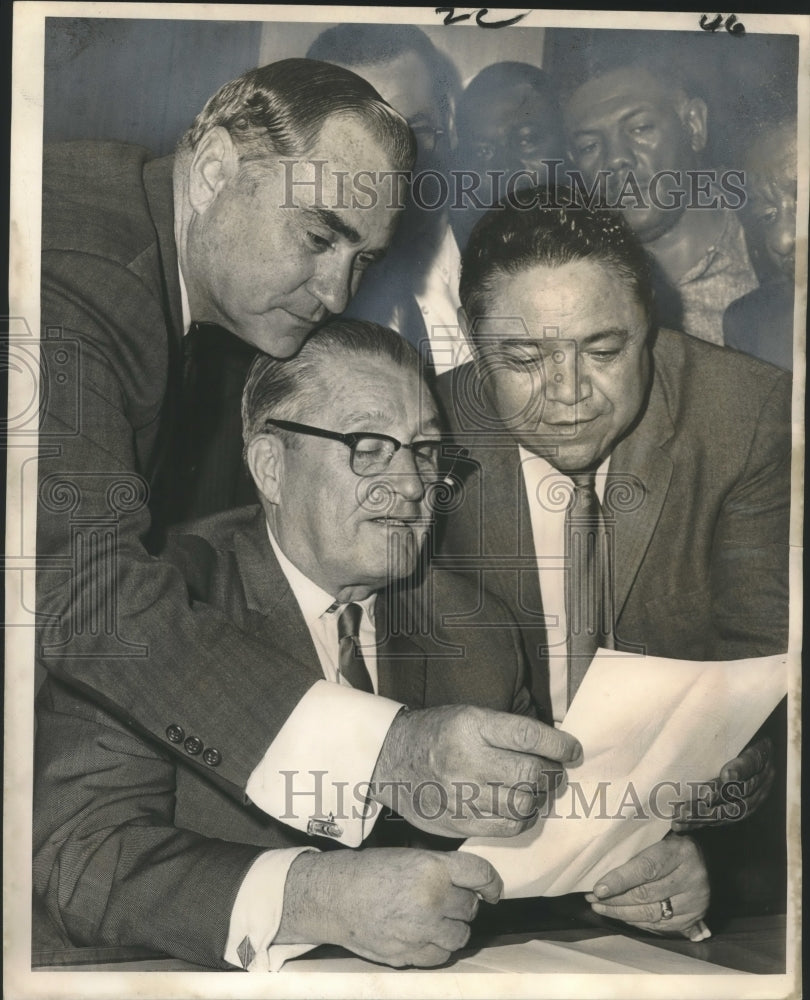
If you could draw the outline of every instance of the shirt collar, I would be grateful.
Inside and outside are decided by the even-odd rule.
[[[334,596],[328,593],[302,573],[283,553],[268,523],[266,522],[268,536],[275,555],[283,572],[298,603],[308,627],[321,620],[328,613],[334,613],[346,606],[337,602]],[[353,602],[359,604],[368,616],[370,621],[374,621],[373,613],[377,594],[373,593],[366,598]]]
[[[548,476],[560,477],[570,484],[572,480],[564,473],[554,467],[544,458],[519,445],[519,451],[521,466],[524,476],[530,473],[533,483],[538,483]],[[600,502],[604,500],[605,480],[609,467],[611,455],[608,455],[595,472],[595,480],[594,487]]]
[[[718,238],[706,250],[699,260],[679,279],[678,284],[683,285],[693,281],[702,276],[722,269],[730,264],[739,267],[747,268],[751,266],[742,226],[731,210],[726,210],[722,232]]]

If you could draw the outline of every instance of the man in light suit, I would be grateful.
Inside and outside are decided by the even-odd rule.
[[[44,159],[42,261],[43,382],[39,472],[37,614],[41,624],[39,662],[56,677],[93,695],[101,705],[223,789],[237,803],[244,804],[249,785],[252,804],[278,819],[285,803],[272,794],[273,745],[292,714],[336,720],[328,733],[316,723],[306,726],[342,762],[350,757],[358,728],[351,712],[325,709],[310,678],[273,646],[237,628],[210,602],[189,602],[188,586],[171,562],[155,556],[168,523],[236,505],[241,446],[239,401],[247,365],[257,350],[283,359],[295,353],[315,326],[344,309],[367,267],[384,253],[397,221],[390,185],[413,164],[415,141],[405,121],[366,82],[346,69],[294,58],[254,70],[224,85],[208,102],[171,157],[154,161],[144,149],[112,143],[73,143],[47,150]],[[356,706],[363,730],[403,756],[401,778],[409,770],[407,742],[421,743],[419,713],[408,716],[409,740],[399,742],[389,730],[396,710],[382,698]],[[372,171],[376,201],[353,201],[353,180],[360,171]],[[460,836],[484,831],[481,820],[462,808],[452,831]],[[477,779],[520,780],[519,761],[509,774],[508,754],[496,773],[481,773]],[[221,678],[238,662],[241,682],[220,688],[198,678]],[[361,827],[349,824],[343,842],[355,847],[362,839]],[[469,738],[483,750],[489,742],[470,719]],[[221,368],[237,391],[211,389]],[[350,782],[370,780],[376,753],[367,772],[347,775]],[[272,698],[258,700],[253,694],[272,681]],[[425,761],[425,780],[441,779]],[[443,745],[448,733],[429,734]]]
[[[280,820],[242,807],[156,741],[142,737],[93,700],[50,677],[39,694],[35,791],[34,887],[58,928],[76,944],[141,945],[203,964],[266,970],[320,942],[342,944],[361,955],[393,965],[438,965],[466,942],[479,899],[497,901],[501,880],[486,862],[471,855],[402,848],[421,835],[401,818],[376,819],[380,800],[407,819],[458,811],[458,795],[467,796],[493,835],[519,832],[532,822],[534,805],[578,751],[576,740],[536,720],[524,680],[524,655],[514,623],[500,600],[489,600],[492,628],[472,633],[452,622],[454,613],[473,598],[465,583],[448,574],[423,572],[422,551],[439,477],[440,436],[437,412],[414,349],[392,331],[360,322],[334,321],[313,336],[293,360],[257,359],[246,384],[243,409],[246,456],[262,505],[211,516],[173,534],[164,556],[183,576],[192,606],[211,604],[229,624],[280,660],[310,689],[321,691],[321,716],[288,720],[276,744],[276,771],[263,777],[281,801]],[[280,682],[276,672],[252,676],[242,659],[222,657],[215,671],[200,663],[193,686],[219,705],[224,725],[240,728],[230,706],[232,690],[243,688],[258,711],[270,711]],[[396,713],[391,736],[407,744],[408,768],[368,730],[364,702],[381,703]],[[479,784],[478,771],[496,773],[510,741],[534,794]],[[328,743],[341,724],[355,726],[354,757],[370,757],[375,792],[351,777],[365,772]],[[332,850],[352,824],[373,830],[368,848],[358,852]],[[177,724],[167,736],[194,758],[212,750]],[[478,761],[462,730],[472,722],[494,741]],[[424,756],[446,755],[444,783],[422,781]],[[423,718],[421,742],[407,726],[413,716]],[[342,779],[338,798],[325,787],[337,773]],[[316,738],[313,723],[326,733],[326,751]]]
[[[462,492],[443,524],[442,564],[471,571],[478,584],[501,597],[516,617],[524,637],[535,698],[550,690],[553,718],[559,722],[597,644],[688,660],[731,659],[785,652],[788,644],[788,524],[790,489],[790,376],[771,366],[671,331],[653,329],[648,261],[639,240],[619,214],[577,207],[566,192],[537,190],[525,198],[527,208],[492,212],[479,223],[464,254],[461,281],[462,316],[476,349],[476,361],[440,378],[441,393],[456,442],[467,449]],[[585,478],[601,503],[599,545],[608,556],[595,590],[603,595],[595,616],[572,623],[575,548],[568,546],[566,507]],[[655,905],[672,894],[650,889],[649,876],[633,862],[605,880],[610,904],[597,910],[655,931]],[[723,781],[738,771],[751,795],[749,811],[760,804],[774,779],[768,746],[759,743],[723,769]],[[710,829],[702,835],[709,849],[731,857],[730,837],[750,837],[757,821],[767,828],[760,835],[779,841],[778,804],[732,831]],[[656,872],[670,871],[687,838],[669,837],[650,850],[647,861]],[[732,882],[756,882],[756,875],[729,871],[716,898],[747,887]],[[777,860],[774,884],[754,886],[778,896],[785,869]],[[753,856],[750,839],[735,860]],[[590,654],[581,651],[583,638],[592,642]]]

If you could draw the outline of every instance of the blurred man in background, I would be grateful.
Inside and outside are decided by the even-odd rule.
[[[406,118],[416,137],[417,153],[412,190],[404,218],[383,265],[372,270],[359,297],[351,304],[350,315],[369,319],[395,329],[421,351],[439,372],[469,359],[469,352],[457,322],[460,250],[448,220],[453,188],[447,180],[452,144],[452,110],[458,83],[456,69],[419,28],[409,25],[341,24],[320,34],[307,51],[307,56],[349,68],[370,82],[381,95]]]
[[[620,207],[656,262],[657,319],[664,325],[716,344],[723,344],[722,315],[729,304],[758,285],[736,209],[743,203],[740,190],[722,191],[720,174],[695,175],[699,168],[717,166],[702,162],[710,127],[706,100],[679,72],[646,62],[593,68],[590,77],[569,95],[565,109],[571,159],[590,184],[598,184],[600,173],[606,177],[607,207]]]

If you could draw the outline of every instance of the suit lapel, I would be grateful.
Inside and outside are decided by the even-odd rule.
[[[375,607],[375,626],[377,637],[377,666],[379,695],[401,701],[411,708],[421,708],[425,704],[426,670],[426,654],[412,639],[398,631],[394,632],[392,628],[391,602],[406,600],[413,595],[418,597],[422,594],[420,589],[409,590],[398,596],[395,590],[379,593]],[[399,613],[396,617],[398,621],[408,621],[408,616]]]
[[[251,523],[236,532],[234,538],[234,552],[244,591],[244,598],[253,623],[260,631],[269,627],[272,632],[272,645],[269,651],[281,650],[317,679],[323,679],[319,658],[299,605],[279,564],[269,540],[263,509],[260,509]]]
[[[516,605],[525,613],[535,615],[540,613],[541,603],[529,506],[517,446],[505,443],[477,452],[482,461],[481,476],[486,480],[482,485],[483,506],[482,529],[485,533],[482,551],[487,557],[487,564],[495,559],[494,565],[487,572],[488,588],[497,590],[512,608]],[[515,594],[516,579],[519,590]]]
[[[615,616],[618,620],[661,514],[673,472],[673,463],[663,447],[674,434],[674,428],[660,380],[655,376],[644,416],[633,432],[617,446],[611,459],[604,507],[607,516],[614,515],[615,541],[613,569]]]

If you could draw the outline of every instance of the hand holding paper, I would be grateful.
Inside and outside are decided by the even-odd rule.
[[[787,655],[733,661],[697,662],[628,655],[600,649],[596,655],[562,725],[583,745],[584,761],[579,767],[568,766],[568,788],[545,809],[534,828],[508,840],[468,840],[462,847],[488,859],[503,878],[506,898],[591,891],[601,878],[658,842],[668,833],[677,803],[703,788],[738,754],[787,691]],[[726,803],[728,809],[739,808],[739,800]]]
[[[619,920],[653,933],[687,933],[706,913],[710,896],[708,876],[700,850],[691,838],[672,834],[645,849],[625,864],[603,876],[593,892],[585,897],[596,913]],[[664,900],[671,905],[673,916],[665,918],[661,905]]]
[[[377,762],[371,788],[375,799],[426,832],[453,837],[471,836],[514,837],[531,826],[550,789],[556,787],[563,765],[578,762],[582,751],[576,738],[530,717],[480,707],[449,705],[402,713],[394,719]],[[401,794],[402,788],[420,789],[420,795]]]
[[[701,793],[680,804],[671,825],[673,832],[690,832],[709,826],[722,826],[752,814],[768,797],[776,776],[776,769],[772,761],[773,747],[770,738],[765,738],[749,746],[736,757],[723,766],[717,779],[708,783],[704,788],[695,790]],[[736,809],[730,809],[728,800],[731,794],[740,802]]]

